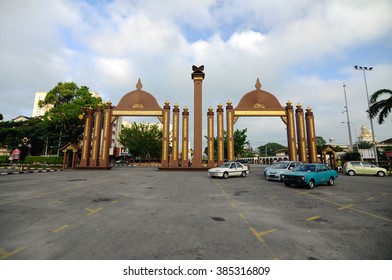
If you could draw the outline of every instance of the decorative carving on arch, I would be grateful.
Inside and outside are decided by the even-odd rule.
[[[261,89],[261,84],[258,77],[255,85],[256,89],[245,94],[241,99],[238,105],[234,110],[235,117],[244,116],[277,116],[282,118],[286,116],[285,110],[279,102],[275,96],[268,92]]]
[[[142,90],[142,85],[140,77],[136,85],[136,90],[129,92],[122,97],[117,106],[114,107],[113,112],[113,116],[153,116],[162,117],[162,109],[153,95],[147,92]]]

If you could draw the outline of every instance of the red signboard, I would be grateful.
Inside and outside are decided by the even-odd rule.
[[[392,157],[392,151],[386,151],[385,153],[387,157]]]

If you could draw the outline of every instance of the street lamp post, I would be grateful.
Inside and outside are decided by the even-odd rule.
[[[355,138],[356,139],[355,143],[357,150],[358,151],[359,151],[358,140],[357,132],[355,123],[351,122],[349,123],[352,124],[354,126]],[[343,123],[347,123],[345,122],[340,122]],[[354,145],[353,146],[354,148]]]
[[[355,64],[354,69],[359,70],[361,70],[363,73],[365,85],[367,99],[368,107],[368,112],[370,115],[370,101],[368,91],[366,76],[365,71],[372,71],[373,69],[373,67],[364,67],[356,65]],[[370,123],[372,132],[372,139],[375,157],[376,165],[378,165],[378,157],[376,144],[375,137],[375,133],[373,125],[373,121],[369,114]]]
[[[346,112],[347,120],[348,132],[349,136],[350,150],[353,150],[352,136],[351,132],[350,123],[348,107],[347,101],[346,90],[346,85],[343,83],[344,94],[345,98],[345,111],[342,112]]]

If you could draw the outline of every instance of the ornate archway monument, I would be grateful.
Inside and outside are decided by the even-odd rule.
[[[139,78],[135,90],[128,93],[123,96],[117,106],[113,106],[108,102],[104,110],[101,105],[94,111],[90,108],[86,109],[81,161],[78,168],[110,169],[109,152],[112,141],[112,124],[118,116],[150,116],[157,117],[163,125],[162,150],[161,169],[203,169],[202,158],[203,153],[202,146],[202,84],[205,77],[204,66],[193,66],[192,80],[194,81],[194,136],[193,159],[190,159],[189,134],[189,116],[188,107],[184,107],[182,113],[182,138],[179,134],[180,112],[179,104],[175,104],[172,113],[172,143],[171,156],[169,155],[170,135],[170,104],[167,100],[161,108],[154,96],[142,89],[142,84]],[[234,108],[229,100],[226,106],[227,150],[228,160],[234,160],[234,125],[239,117],[280,117],[287,127],[287,133],[289,156],[289,160],[299,160],[303,162],[317,162],[316,137],[313,111],[308,107],[305,114],[301,104],[297,104],[295,111],[290,101],[286,102],[286,107],[282,107],[276,97],[270,93],[261,89],[261,83],[257,77],[254,90],[247,93],[243,96],[238,105]],[[215,162],[214,151],[214,108],[210,106],[207,112],[207,124],[208,168],[221,164],[224,160],[224,111],[223,104],[218,104],[216,111],[217,115],[216,120],[217,153],[217,162]],[[179,146],[182,142],[182,148],[180,153]]]

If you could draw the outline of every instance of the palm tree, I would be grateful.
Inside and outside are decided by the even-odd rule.
[[[380,89],[372,94],[370,98],[370,101],[371,105],[369,109],[369,115],[372,119],[378,115],[378,123],[381,124],[383,123],[390,113],[392,109],[392,91],[388,89]],[[380,96],[385,93],[385,94],[389,94],[389,98],[377,101]]]

